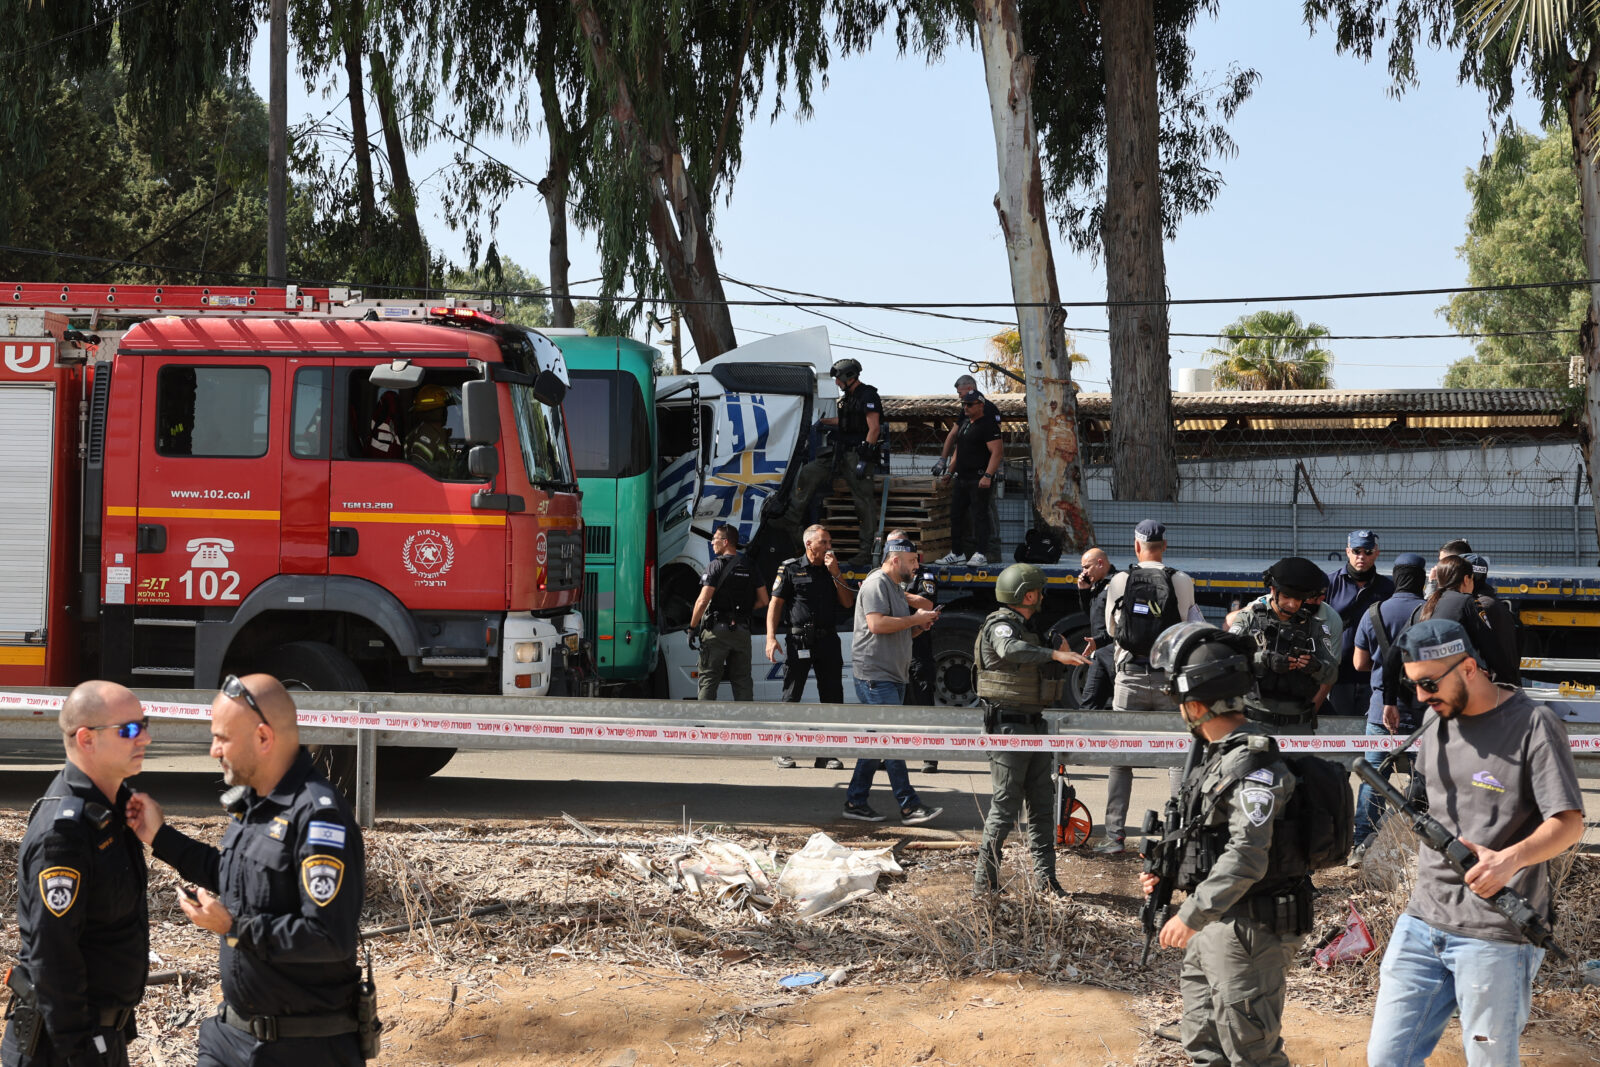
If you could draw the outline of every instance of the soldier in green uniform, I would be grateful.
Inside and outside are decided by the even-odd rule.
[[[1315,732],[1318,712],[1337,678],[1341,652],[1342,625],[1336,612],[1320,601],[1327,590],[1327,576],[1314,563],[1301,557],[1289,557],[1274,564],[1263,576],[1270,592],[1230,616],[1229,630],[1252,638],[1257,643],[1256,661],[1259,678],[1259,706],[1248,711],[1248,717],[1269,727],[1271,733],[1281,735],[1308,735]]]
[[[1018,563],[1008,567],[997,577],[995,598],[1004,606],[987,616],[974,647],[977,692],[985,707],[985,733],[1005,735],[1042,735],[1048,732],[1043,709],[1059,702],[1062,675],[1057,665],[1083,665],[1089,659],[1067,649],[1049,650],[1029,624],[1044,599],[1045,575],[1037,565]],[[990,752],[992,795],[975,875],[975,893],[995,892],[1003,842],[1025,804],[1036,888],[1064,896],[1055,874],[1053,793],[1050,779],[1052,756],[1047,752]]]
[[[1164,671],[1184,722],[1204,745],[1179,794],[1185,815],[1177,843],[1184,855],[1176,888],[1187,891],[1187,899],[1158,932],[1161,947],[1185,949],[1181,973],[1183,1045],[1195,1064],[1288,1067],[1280,1032],[1287,969],[1304,933],[1310,929],[1312,892],[1304,843],[1284,817],[1296,784],[1267,728],[1246,719],[1246,707],[1255,697],[1254,642],[1203,623],[1184,623],[1165,630],[1151,651],[1151,667]],[[1141,875],[1141,887],[1147,895],[1159,886],[1157,874]]]
[[[877,510],[873,484],[887,426],[882,417],[882,401],[876,388],[860,381],[861,363],[853,358],[843,358],[832,364],[832,375],[841,392],[837,418],[823,418],[819,422],[832,429],[833,451],[811,460],[799,472],[788,508],[775,522],[799,542],[813,496],[830,490],[835,476],[843,478],[853,498],[860,533],[856,555],[844,563],[845,569],[865,571],[874,564],[873,548],[877,530]]]

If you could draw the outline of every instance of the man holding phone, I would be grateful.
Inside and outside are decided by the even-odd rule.
[[[359,914],[364,894],[364,849],[360,830],[345,799],[312,764],[309,753],[299,746],[295,704],[281,684],[267,674],[229,676],[212,704],[211,749],[230,788],[222,799],[231,816],[220,850],[165,825],[159,804],[141,793],[128,806],[128,821],[156,855],[201,889],[179,900],[185,915],[198,926],[220,935],[221,1007],[200,1027],[198,1067],[356,1067],[376,1053],[377,1027],[369,1024],[357,955]]]
[[[127,1042],[136,1036],[134,1010],[143,996],[148,970],[147,870],[142,846],[126,826],[124,812],[132,794],[125,781],[140,772],[150,738],[141,703],[131,691],[116,683],[92,680],[76,687],[66,699],[58,719],[68,762],[30,812],[17,862],[20,964],[6,973],[12,996],[0,1058],[5,1067],[127,1067]]]

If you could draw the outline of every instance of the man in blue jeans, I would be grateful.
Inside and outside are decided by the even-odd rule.
[[[858,703],[881,705],[903,705],[909,678],[913,637],[917,631],[931,627],[938,615],[925,598],[905,592],[903,586],[916,575],[919,558],[917,548],[904,532],[896,530],[887,535],[882,566],[871,572],[861,585],[855,602],[852,653],[852,671]],[[867,801],[878,766],[885,768],[905,825],[930,822],[943,811],[924,806],[909,781],[906,765],[902,760],[858,759],[847,793],[843,817],[866,822],[882,822],[885,817],[872,809]]]
[[[1370,689],[1365,732],[1368,736],[1408,735],[1420,724],[1423,707],[1408,688],[1400,686],[1395,704],[1385,704],[1385,660],[1392,645],[1396,642],[1423,601],[1421,594],[1426,580],[1427,562],[1419,553],[1403,553],[1397,557],[1393,569],[1394,592],[1389,598],[1369,607],[1354,624],[1353,667],[1360,672],[1370,671]],[[1383,804],[1370,785],[1362,783],[1356,805],[1353,848],[1348,865],[1359,867],[1377,831]],[[1366,753],[1366,761],[1380,767],[1389,752],[1376,750]]]
[[[1396,923],[1383,959],[1368,1052],[1371,1067],[1423,1067],[1457,1007],[1468,1067],[1511,1067],[1519,1062],[1519,1037],[1530,1015],[1532,982],[1545,954],[1489,901],[1508,885],[1548,920],[1554,920],[1548,862],[1578,841],[1583,833],[1583,803],[1567,734],[1559,718],[1548,706],[1536,705],[1522,689],[1493,682],[1464,628],[1454,620],[1432,619],[1416,622],[1398,641],[1407,680],[1438,718],[1423,734],[1416,760],[1426,782],[1430,813],[1476,855],[1478,861],[1463,875],[1433,848],[1419,847],[1416,881],[1405,912]]]

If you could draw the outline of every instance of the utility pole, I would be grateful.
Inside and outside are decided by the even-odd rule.
[[[280,286],[287,284],[286,246],[287,242],[287,57],[288,45],[287,0],[271,0],[270,17],[268,188],[267,272],[269,285]]]

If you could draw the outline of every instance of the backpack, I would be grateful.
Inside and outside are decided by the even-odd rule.
[[[1295,825],[1305,852],[1308,869],[1313,871],[1344,865],[1354,842],[1354,800],[1349,783],[1349,771],[1342,765],[1317,756],[1305,754],[1291,755],[1280,753],[1280,757],[1298,781],[1288,804],[1284,822]]]
[[[1062,554],[1062,545],[1050,531],[1036,528],[1027,531],[1023,542],[1017,546],[1014,552],[1015,562],[1041,564],[1053,564],[1059,562]]]
[[[1176,572],[1174,568],[1164,567],[1159,569],[1137,566],[1127,571],[1126,584],[1114,607],[1116,630],[1115,641],[1120,648],[1138,657],[1147,657],[1157,638],[1167,628],[1181,622],[1172,577]]]

